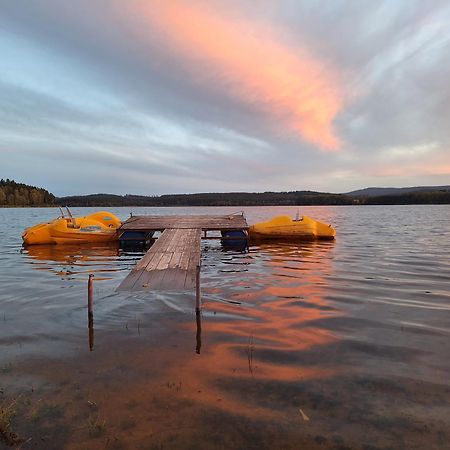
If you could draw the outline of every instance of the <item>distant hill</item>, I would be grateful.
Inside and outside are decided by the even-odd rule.
[[[41,206],[49,206],[54,204],[55,196],[44,189],[28,185],[22,183],[18,183],[13,180],[5,179],[0,179],[0,206],[8,207]]]
[[[274,206],[278,205],[291,206],[373,204],[450,204],[450,186],[440,186],[438,187],[404,188],[369,188],[346,194],[338,194],[308,191],[274,192],[253,193],[243,192],[221,193],[176,194],[170,195],[152,196],[101,194],[95,194],[84,196],[75,196],[58,198],[54,201],[59,205],[76,206],[82,207],[87,206],[105,207],[124,206],[152,206],[156,207],[169,206]]]
[[[124,196],[109,194],[95,194],[84,196],[74,196],[57,198],[55,202],[59,205],[76,206],[100,206],[104,207],[121,206],[257,206],[286,205],[337,205],[352,204],[353,200],[349,197],[341,194],[334,194],[309,191],[294,191],[290,192],[275,192],[253,193],[240,192],[224,193],[212,193],[178,194],[155,196],[124,195]]]
[[[344,195],[355,197],[370,197],[377,196],[396,195],[400,195],[415,192],[450,192],[450,186],[449,185],[445,186],[428,186],[406,187],[401,188],[383,187],[370,187],[345,193]]]
[[[103,194],[105,193],[78,196],[56,197],[45,189],[20,183],[7,179],[0,181],[0,206],[51,206],[100,207],[104,208],[123,206],[135,207],[195,206],[233,206],[237,207],[254,206],[289,206],[373,204],[450,204],[450,186],[428,186],[397,188],[385,188],[371,187],[343,194],[339,194],[310,191],[264,192],[199,193],[191,194],[175,194],[155,196]]]

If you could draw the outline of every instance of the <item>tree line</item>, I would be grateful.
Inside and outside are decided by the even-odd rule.
[[[61,205],[76,206],[80,207],[85,206],[102,206],[106,207],[125,206],[150,206],[154,207],[171,206],[269,206],[278,205],[282,206],[301,205],[339,205],[352,204],[352,199],[342,194],[329,194],[306,191],[295,191],[291,192],[275,192],[253,193],[240,192],[224,193],[170,194],[172,195],[150,196],[128,195],[123,196],[108,194],[96,194],[84,196],[76,196],[57,198],[56,202]]]
[[[54,205],[55,201],[55,196],[44,189],[33,186],[31,186],[21,183],[16,183],[15,181],[7,179],[0,179],[0,206],[4,206],[11,207],[16,206],[20,207],[27,206],[47,206]]]
[[[290,192],[274,192],[252,193],[241,192],[225,193],[212,193],[180,194],[153,196],[98,194],[57,198],[56,203],[60,205],[83,207],[111,207],[128,206],[132,207],[197,206],[297,206],[332,205],[419,204],[450,204],[450,191],[420,192],[412,192],[405,194],[397,194],[359,197],[342,194],[335,194],[310,191],[294,191]]]
[[[54,206],[93,207],[114,207],[127,206],[132,207],[197,206],[285,206],[333,205],[376,204],[450,204],[450,190],[446,189],[429,192],[410,192],[403,194],[397,194],[370,196],[353,196],[345,194],[336,194],[311,191],[300,191],[251,193],[247,192],[217,193],[176,194],[156,196],[97,194],[80,196],[56,197],[45,189],[20,183],[7,179],[0,179],[0,206]]]
[[[385,195],[369,197],[365,198],[365,204],[391,205],[412,204],[450,204],[450,191],[421,192],[417,191],[403,194],[391,195]]]

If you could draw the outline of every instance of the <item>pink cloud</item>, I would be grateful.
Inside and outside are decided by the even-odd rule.
[[[149,27],[147,38],[151,34],[153,40],[156,34],[169,53],[189,63],[187,69],[191,77],[199,83],[215,83],[226,89],[232,97],[257,107],[281,130],[293,132],[324,150],[332,151],[340,149],[340,141],[333,129],[332,122],[343,106],[343,95],[340,85],[338,73],[313,56],[306,48],[292,48],[280,41],[280,36],[274,28],[253,22],[227,17],[224,11],[210,8],[207,3],[180,0],[135,3],[135,12],[144,18]]]

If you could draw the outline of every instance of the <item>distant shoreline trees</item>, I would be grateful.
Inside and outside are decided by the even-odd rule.
[[[301,206],[332,205],[365,205],[438,204],[450,204],[450,187],[429,192],[418,191],[386,195],[358,196],[307,191],[275,192],[250,193],[246,192],[218,193],[177,194],[154,196],[99,194],[63,197],[57,198],[46,190],[7,179],[0,181],[0,207],[60,206],[87,207],[114,207],[127,206],[131,207],[208,206],[233,206],[237,207],[254,206]]]
[[[21,183],[16,183],[15,181],[7,179],[0,179],[0,206],[15,207],[44,206],[49,206],[54,204],[55,196],[44,189],[33,186],[31,186]]]
[[[413,192],[395,195],[384,195],[371,197],[367,197],[364,204],[373,205],[390,205],[413,204],[450,204],[450,191],[436,191],[432,192]]]
[[[61,205],[76,206],[103,206],[107,207],[122,206],[150,206],[154,207],[175,206],[272,206],[277,205],[281,206],[304,205],[337,205],[352,204],[352,199],[342,194],[327,194],[305,191],[297,191],[293,192],[235,193],[213,193],[181,194],[154,196],[148,196],[128,195],[122,196],[110,194],[96,194],[84,196],[76,196],[57,198],[56,202]]]
[[[123,196],[110,194],[95,194],[83,196],[74,196],[59,198],[55,200],[57,204],[62,205],[81,207],[113,207],[128,206],[132,207],[205,206],[234,206],[238,207],[253,206],[298,206],[341,205],[377,205],[426,204],[450,204],[450,190],[448,191],[422,192],[411,192],[404,194],[397,194],[374,196],[363,196],[355,197],[344,194],[335,194],[306,191],[250,193],[211,193],[150,196],[127,195]]]

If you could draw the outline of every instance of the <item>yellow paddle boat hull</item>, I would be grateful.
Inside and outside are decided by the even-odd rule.
[[[300,239],[305,240],[326,239],[331,240],[335,238],[336,233],[335,229],[328,225],[305,216],[297,220],[293,220],[288,216],[278,216],[268,221],[257,223],[249,227],[249,236],[253,239]]]
[[[73,218],[61,217],[48,223],[38,224],[25,230],[22,236],[25,245],[52,244],[67,244],[96,243],[109,242],[117,239],[116,229],[121,226],[121,221],[114,215],[108,212],[97,212],[90,215],[79,218]]]

